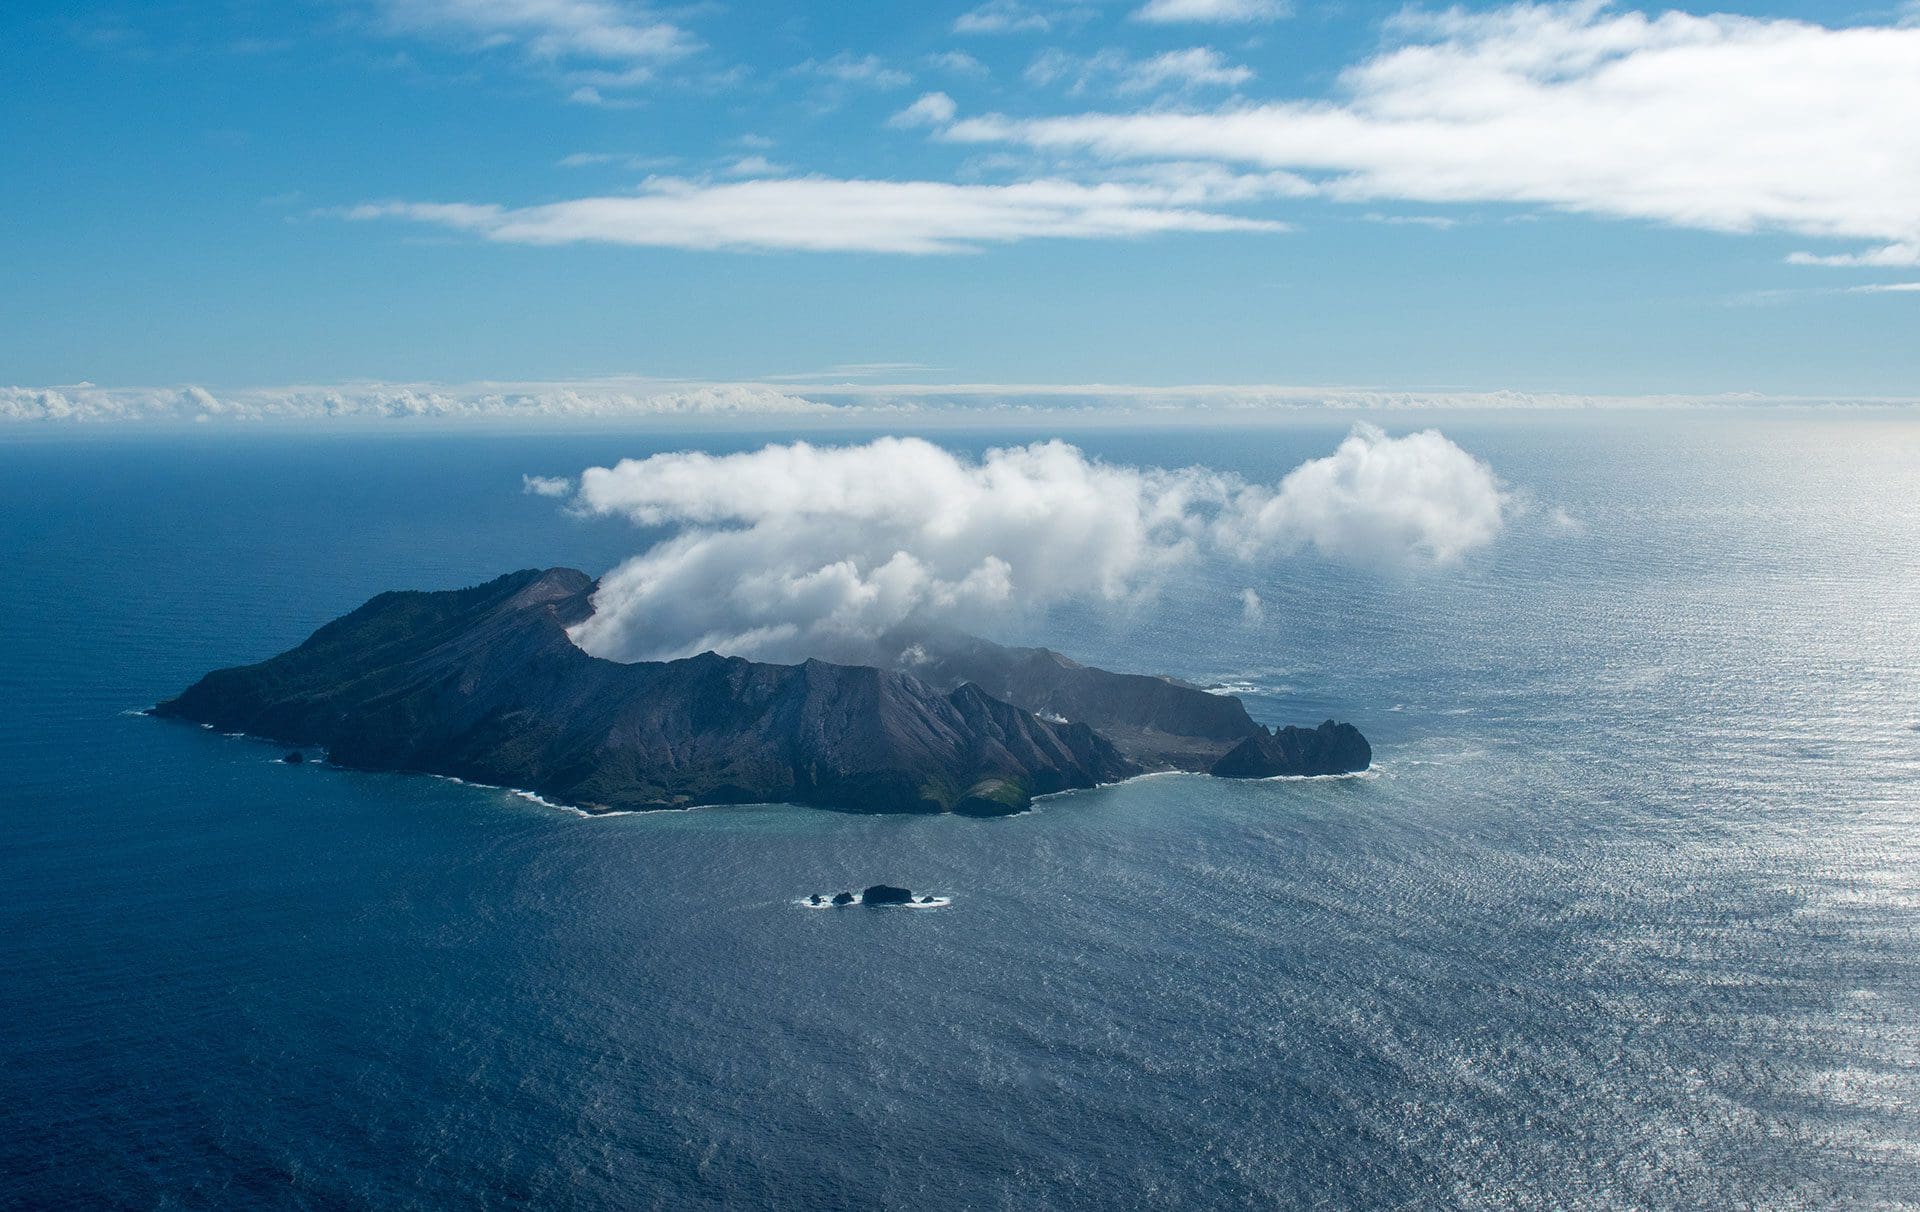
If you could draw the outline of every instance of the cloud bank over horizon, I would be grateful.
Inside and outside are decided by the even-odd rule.
[[[835,408],[766,383],[675,383],[638,378],[524,383],[378,383],[244,388],[216,392],[194,385],[171,387],[104,387],[89,383],[43,387],[0,387],[0,422],[107,423],[447,420],[578,420],[655,417],[799,416],[831,414]]]
[[[38,387],[0,385],[0,426],[8,425],[368,423],[423,424],[478,422],[555,423],[681,421],[816,424],[892,424],[905,420],[990,423],[1140,421],[1178,418],[1232,422],[1313,412],[1664,410],[1731,408],[1909,409],[1920,405],[1917,397],[1775,396],[1753,393],[1637,395],[1546,391],[1434,389],[1268,384],[986,383],[884,382],[886,376],[925,370],[911,364],[877,363],[747,381],[688,381],[631,376],[595,379],[475,383],[375,382],[210,389],[195,385],[109,387],[86,383]],[[1919,284],[1895,284],[1876,290],[1911,291]]]
[[[1271,486],[1202,467],[1168,470],[1107,463],[1058,440],[991,449],[975,462],[919,438],[886,437],[858,445],[775,444],[741,454],[669,453],[582,471],[572,508],[587,516],[613,516],[673,532],[602,577],[593,615],[572,632],[584,650],[617,660],[671,659],[705,651],[781,660],[862,652],[900,627],[939,622],[965,627],[1071,600],[1124,604],[1150,598],[1170,574],[1206,557],[1249,564],[1306,553],[1366,567],[1413,568],[1450,564],[1493,542],[1505,527],[1514,501],[1488,466],[1432,429],[1398,438],[1363,423],[1327,457],[1307,461]]]

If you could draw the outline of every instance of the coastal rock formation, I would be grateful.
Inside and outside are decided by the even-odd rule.
[[[1365,770],[1371,765],[1371,746],[1355,726],[1328,720],[1312,730],[1290,726],[1269,732],[1263,729],[1230,751],[1211,767],[1209,773],[1222,778],[1251,778],[1345,774]]]
[[[903,888],[881,884],[876,884],[865,889],[861,895],[861,903],[874,906],[908,904],[914,902],[914,896],[910,890]]]
[[[951,629],[922,629],[890,638],[887,663],[933,685],[947,689],[971,682],[993,697],[1046,717],[1084,722],[1112,742],[1125,756],[1149,769],[1206,770],[1237,745],[1266,731],[1251,719],[1239,699],[1166,677],[1117,673],[1080,664],[1049,649],[1006,647]]]
[[[1209,771],[1229,777],[1337,773],[1366,767],[1371,751],[1350,724],[1269,732],[1250,719],[1240,701],[1170,679],[1111,673],[1078,664],[1047,650],[1006,648],[951,632],[914,642],[885,667],[819,661],[779,666],[707,653],[681,660],[624,664],[592,656],[573,644],[566,629],[592,614],[593,579],[565,568],[517,572],[466,590],[383,593],[271,661],[212,673],[152,713],[325,751],[329,762],[353,768],[431,773],[513,788],[590,811],[663,809],[727,803],[788,802],[867,812],[945,812],[992,817],[1024,811],[1035,796],[1111,782],[1151,769]]]

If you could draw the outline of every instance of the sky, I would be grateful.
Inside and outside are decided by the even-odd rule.
[[[1589,1],[1444,7],[1336,0],[1032,0],[652,5],[616,0],[247,0],[101,5],[14,0],[0,11],[0,418],[321,410],[808,411],[829,399],[983,398],[1064,384],[1137,397],[1185,385],[1255,399],[1910,398],[1920,390],[1920,3],[1739,2],[1682,10]]]

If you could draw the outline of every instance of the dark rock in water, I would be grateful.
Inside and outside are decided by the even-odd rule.
[[[831,898],[831,903],[837,906],[841,906],[853,904],[856,900],[854,893],[842,891]]]
[[[920,898],[920,903],[925,904],[933,904],[935,899],[931,896],[924,896]]]
[[[1312,730],[1289,726],[1256,736],[1235,747],[1212,766],[1210,773],[1218,777],[1233,778],[1342,774],[1366,770],[1371,764],[1371,748],[1365,738],[1354,726],[1328,720]]]
[[[861,895],[862,903],[868,905],[895,905],[908,904],[913,901],[913,895],[908,889],[880,884],[876,884],[865,889]]]
[[[815,905],[819,905],[824,903],[824,898],[819,894],[812,894],[809,899],[809,903]]]
[[[284,764],[295,765],[304,763],[305,757],[301,751],[296,750],[288,752],[281,760]]]
[[[657,809],[721,803],[791,802],[870,812],[1020,812],[1037,795],[1124,779],[1140,769],[1086,724],[1051,723],[969,685],[941,691],[901,672],[812,661],[787,667],[707,654],[676,661],[625,664],[593,657],[573,644],[565,628],[590,616],[595,581],[577,570],[522,571],[464,591],[386,593],[320,630],[297,648],[262,664],[212,673],[154,713],[328,750],[331,763],[355,768],[428,772],[533,791],[545,798],[590,809]]]

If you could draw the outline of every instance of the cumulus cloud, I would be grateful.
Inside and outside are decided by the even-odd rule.
[[[728,176],[743,177],[756,177],[779,176],[789,171],[788,166],[775,162],[760,154],[749,154],[735,159],[725,167],[724,171]]]
[[[987,67],[973,56],[962,51],[955,50],[930,54],[925,58],[928,65],[954,74],[966,76],[985,76],[989,74]]]
[[[1086,184],[1062,180],[1039,180],[1003,185],[966,185],[929,181],[848,180],[809,177],[716,184],[655,178],[637,195],[592,197],[519,208],[467,203],[395,202],[361,205],[345,213],[353,220],[405,219],[471,232],[493,242],[541,245],[592,243],[696,249],[846,251],[928,254],[961,252],[987,244],[1042,238],[1128,238],[1175,232],[1284,231],[1284,224],[1222,213],[1189,185],[1151,181]]]
[[[593,653],[624,660],[668,658],[709,650],[779,659],[857,652],[902,625],[936,620],[976,626],[1012,611],[1080,598],[1117,602],[1149,595],[1171,571],[1209,554],[1251,562],[1309,549],[1340,560],[1398,565],[1445,564],[1493,540],[1503,524],[1508,498],[1490,469],[1434,431],[1396,438],[1362,425],[1328,458],[1310,461],[1271,487],[1203,468],[1167,470],[1106,463],[1058,440],[990,450],[977,463],[916,438],[885,438],[857,446],[774,445],[740,454],[674,453],[584,470],[573,507],[675,532],[603,577],[594,615],[575,629],[575,640]]]
[[[573,481],[567,477],[552,477],[529,475],[522,475],[524,494],[553,498],[564,497],[573,492]]]
[[[1291,5],[1284,0],[1151,0],[1132,14],[1134,20],[1152,23],[1181,23],[1186,22],[1227,24],[1260,22],[1276,20],[1290,15]]]
[[[897,128],[907,128],[923,126],[940,126],[952,121],[957,114],[957,105],[949,95],[943,92],[928,92],[888,119],[888,125]]]
[[[1250,560],[1264,551],[1313,549],[1355,563],[1414,562],[1448,563],[1492,541],[1504,527],[1509,500],[1487,467],[1434,429],[1392,439],[1376,426],[1358,425],[1332,455],[1305,463],[1288,474],[1272,494],[1248,491],[1237,494],[1217,530],[1221,545]]]
[[[1726,232],[1768,231],[1875,243],[1874,251],[1801,257],[1818,263],[1904,265],[1920,260],[1920,92],[1920,30],[1889,25],[1830,28],[1800,20],[1617,11],[1603,0],[1405,13],[1392,25],[1400,44],[1344,72],[1340,101],[1280,101],[1210,110],[1097,113],[1030,119],[988,116],[959,121],[944,134],[959,141],[1017,143],[1052,152],[1082,151],[1118,160],[1199,160],[1263,166],[1310,174],[1330,199],[1448,203],[1514,203]]]

